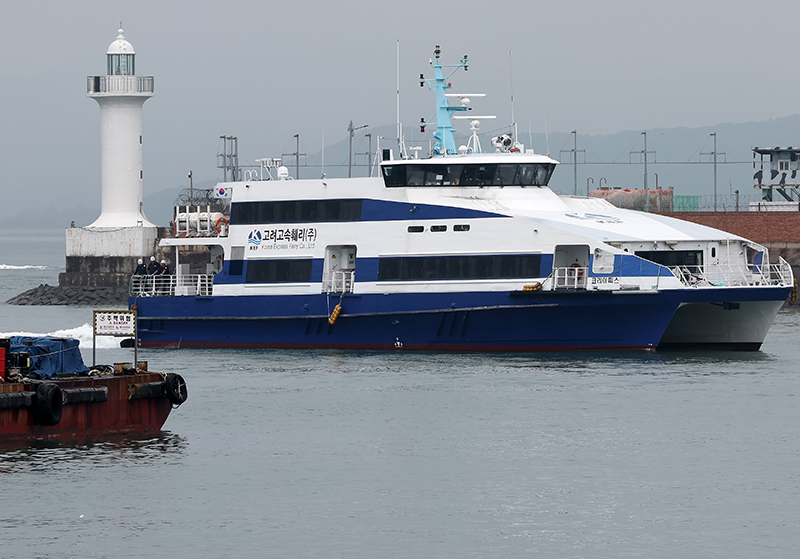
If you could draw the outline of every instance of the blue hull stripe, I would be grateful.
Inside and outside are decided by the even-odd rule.
[[[332,326],[328,321],[328,299],[325,295],[269,297],[248,296],[199,298],[189,297],[142,298],[130,301],[139,308],[139,334],[143,346],[220,347],[276,347],[363,348],[382,349],[399,346],[405,349],[428,349],[474,351],[520,351],[584,349],[645,348],[656,346],[681,300],[682,293],[635,293],[620,295],[601,292],[548,293],[538,297],[528,295],[515,297],[506,292],[496,294],[478,293],[353,296],[342,298],[342,312]],[[331,297],[330,310],[340,301],[338,297]]]

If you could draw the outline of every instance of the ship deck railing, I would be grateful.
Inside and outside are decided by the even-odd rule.
[[[668,267],[685,287],[730,287],[753,286],[781,286],[792,285],[793,277],[791,266],[782,257],[777,264],[750,264],[746,266],[736,265],[697,265]]]
[[[150,275],[135,275],[130,278],[129,287],[129,296],[135,297],[184,296],[208,296],[213,295],[213,274],[189,274],[183,275],[154,276]]]
[[[322,293],[352,293],[354,284],[355,274],[355,270],[349,270],[345,271],[339,271],[327,272],[323,274],[322,289]]]
[[[587,289],[588,273],[588,267],[583,267],[571,266],[569,267],[558,267],[554,268],[552,273],[545,281],[544,285],[546,290],[560,289],[571,290]]]

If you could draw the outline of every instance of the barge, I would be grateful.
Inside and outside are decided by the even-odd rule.
[[[0,441],[60,438],[154,432],[162,428],[172,409],[184,403],[189,395],[184,379],[179,374],[148,371],[148,362],[124,363],[90,369],[84,365],[80,354],[78,339],[27,337],[18,336],[0,340]]]

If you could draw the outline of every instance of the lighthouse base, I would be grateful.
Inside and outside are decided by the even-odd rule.
[[[147,263],[151,255],[160,260],[162,256],[158,244],[161,238],[170,236],[171,230],[165,227],[153,227],[112,228],[72,227],[66,229],[66,272],[59,274],[59,282],[60,286],[127,287],[130,276],[134,273],[138,259],[142,259]]]

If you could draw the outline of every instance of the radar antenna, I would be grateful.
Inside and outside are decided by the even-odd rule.
[[[477,116],[457,115],[452,118],[460,120],[470,120],[470,129],[472,133],[468,141],[466,148],[466,153],[482,153],[478,133],[481,120],[492,120],[496,118],[496,116]]]

